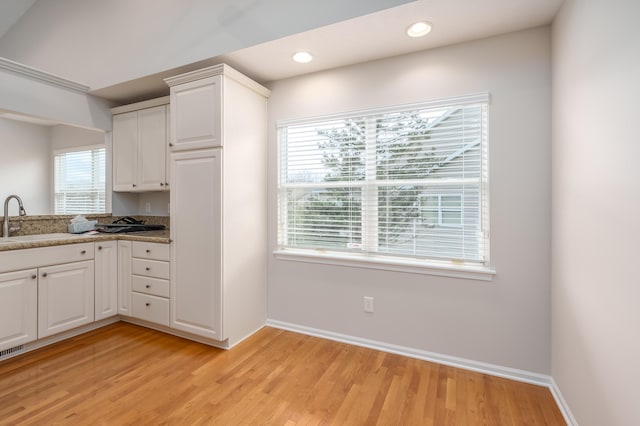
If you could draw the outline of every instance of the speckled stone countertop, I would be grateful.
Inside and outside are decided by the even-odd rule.
[[[10,226],[17,226],[20,228],[11,234],[11,237],[16,236],[27,236],[35,234],[67,233],[69,221],[76,215],[29,215],[25,216],[15,216],[9,217]],[[169,228],[170,217],[166,216],[134,216],[135,219],[143,221],[148,224],[160,224],[165,226],[165,228]],[[89,220],[95,220],[99,223],[110,223],[122,216],[114,216],[110,214],[88,214],[84,216]],[[0,215],[0,225],[5,221]]]
[[[118,240],[139,241],[146,242],[163,243],[167,244],[171,242],[169,235],[169,230],[162,230],[158,231],[146,231],[130,233],[112,234],[105,233],[91,234],[79,234],[59,233],[37,234],[18,236],[10,236],[8,239],[0,238],[0,252],[4,251],[24,249],[46,247],[79,243]]]

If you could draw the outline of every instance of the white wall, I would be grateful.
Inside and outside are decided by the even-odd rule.
[[[640,13],[640,3],[631,0],[593,1],[567,0],[553,24],[553,213],[552,374],[580,425],[640,425],[637,388],[640,377],[640,284],[637,267],[640,236],[640,169],[637,162],[640,157],[640,144],[637,127],[640,95],[640,28],[636,20]]]
[[[268,258],[268,317],[272,319],[404,346],[541,373],[550,373],[550,29],[545,27],[328,71],[272,83],[269,107],[269,249],[276,247],[276,147],[275,122],[279,120],[406,103],[486,91],[491,93],[490,118],[491,256],[498,275],[489,282],[293,262]],[[375,314],[364,314],[362,306],[364,295],[375,297]]]
[[[50,184],[51,162],[49,139],[49,127],[0,118],[0,148],[2,153],[0,157],[0,209],[7,195],[15,194],[21,197],[26,211],[28,215],[36,215],[49,214],[50,208]],[[9,215],[14,216],[18,214],[18,205],[16,201],[12,200],[9,207]]]

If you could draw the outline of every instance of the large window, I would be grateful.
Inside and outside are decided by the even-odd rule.
[[[383,259],[408,260],[413,262],[482,265],[488,265],[487,116],[488,95],[484,94],[439,101],[385,108],[378,110],[278,123],[279,155],[279,210],[278,253],[296,253],[324,255],[328,253],[374,261]]]
[[[99,213],[105,213],[105,147],[81,147],[73,150],[55,151],[54,156],[54,214]]]

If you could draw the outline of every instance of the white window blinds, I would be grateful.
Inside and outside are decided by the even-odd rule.
[[[335,251],[367,255],[422,259],[432,259],[488,264],[487,117],[488,94],[343,115],[285,122],[278,125],[279,151],[279,250]]]
[[[59,151],[54,154],[54,209],[56,214],[99,213],[105,213],[105,147],[86,147],[78,150],[68,151]]]

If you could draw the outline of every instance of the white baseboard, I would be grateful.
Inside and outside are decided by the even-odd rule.
[[[568,404],[564,398],[558,386],[553,377],[550,377],[550,382],[549,387],[550,391],[564,418],[568,426],[578,426],[578,423],[570,409]]]
[[[300,325],[276,320],[268,319],[267,326],[353,345],[363,347],[445,365],[526,383],[542,386],[549,388],[568,426],[578,426],[568,406],[555,382],[551,376],[472,360],[422,350],[333,332]]]

